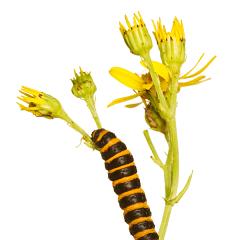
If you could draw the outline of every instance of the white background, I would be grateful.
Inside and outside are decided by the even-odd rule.
[[[73,69],[80,66],[91,73],[98,87],[97,98],[97,106],[103,125],[116,133],[128,145],[135,157],[142,182],[158,229],[164,204],[164,189],[162,171],[150,161],[150,152],[144,140],[142,131],[147,128],[143,118],[143,109],[130,110],[121,105],[107,109],[106,105],[114,98],[128,95],[132,91],[109,77],[108,70],[113,66],[122,66],[139,73],[143,70],[139,63],[139,58],[130,54],[123,41],[118,29],[118,20],[122,21],[125,13],[130,15],[139,9],[152,32],[151,20],[160,17],[170,28],[173,17],[177,16],[184,20],[187,42],[187,61],[184,65],[183,72],[190,68],[202,52],[206,53],[205,62],[216,53],[217,59],[205,73],[213,79],[201,85],[182,90],[178,96],[178,124],[180,148],[180,187],[184,184],[190,172],[194,170],[193,180],[189,190],[180,203],[174,207],[166,239],[200,240],[205,239],[240,239],[239,227],[240,203],[239,189],[240,175],[239,139],[240,133],[239,120],[239,65],[240,44],[239,23],[239,8],[236,0],[220,1],[161,0],[137,1],[122,0],[58,1],[21,1],[1,0],[0,5],[0,75],[1,97],[0,154],[0,240],[42,240],[113,239],[117,240],[132,239],[125,224],[119,207],[99,154],[90,150],[83,144],[79,146],[80,136],[62,121],[37,118],[26,112],[19,111],[16,100],[20,86],[24,85],[44,91],[58,98],[62,103],[66,111],[83,127],[90,133],[95,127],[84,103],[71,95],[71,83],[69,79],[73,77]],[[165,157],[166,146],[162,138],[152,132],[161,156]],[[160,59],[156,45],[151,53],[155,60]]]

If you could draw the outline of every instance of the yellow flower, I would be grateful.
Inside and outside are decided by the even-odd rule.
[[[29,105],[25,106],[22,104],[18,103],[18,106],[19,104],[21,110],[24,110],[30,112],[36,116],[39,117],[44,117],[49,119],[58,118],[62,118],[65,114],[65,113],[59,101],[55,98],[45,93],[23,86],[19,92],[23,95],[17,98],[27,104]]]
[[[125,20],[127,25],[126,29],[123,24],[120,21],[120,31],[123,37],[126,44],[132,53],[136,55],[142,56],[147,53],[149,52],[152,47],[152,41],[145,24],[140,13],[138,11],[138,15],[134,14],[133,20],[133,24],[132,26],[127,16],[125,14]]]
[[[126,86],[138,92],[134,94],[129,96],[117,99],[110,103],[108,106],[110,106],[123,102],[133,99],[140,96],[144,95],[145,91],[150,89],[153,85],[153,83],[151,77],[149,73],[145,74],[143,74],[140,76],[134,73],[123,68],[117,67],[112,67],[109,72],[111,76]],[[160,81],[163,92],[166,92],[168,87],[169,75],[169,71],[166,66],[162,64],[157,62],[153,62],[153,65],[155,70],[159,77],[159,81]],[[145,68],[147,66],[146,65],[142,60],[141,63]]]
[[[162,62],[166,65],[173,69],[175,73],[176,72],[179,73],[181,65],[184,63],[186,58],[185,53],[185,38],[184,27],[182,21],[180,21],[175,17],[172,27],[171,32],[167,32],[165,26],[163,25],[162,24],[160,20],[155,23],[153,21],[154,29],[154,35],[155,37],[160,51]]]
[[[148,90],[151,88],[152,84],[152,81],[148,82],[138,75],[127,70],[123,68],[117,67],[112,67],[109,72],[111,76],[115,78],[117,80],[122,83],[126,86],[134,90],[141,91]]]
[[[144,96],[145,91],[150,90],[153,85],[151,77],[149,73],[140,76],[134,73],[122,68],[118,67],[114,67],[110,69],[110,75],[123,84],[128,87],[134,90],[135,94],[113,100],[108,106],[110,106],[130,100],[138,97]],[[199,84],[211,79],[205,77],[207,76],[201,74],[213,61],[217,56],[212,57],[205,65],[196,72],[192,73],[194,69],[198,66],[204,55],[203,53],[195,65],[195,66],[186,73],[179,77],[178,86],[179,84],[179,91],[181,87],[185,87],[194,85]],[[153,61],[153,65],[154,69],[158,76],[161,84],[161,88],[164,94],[168,91],[169,84],[170,80],[170,75],[168,67],[156,61]],[[134,106],[138,106],[140,104],[133,104],[135,105],[130,105],[130,107]],[[140,63],[145,67],[147,65],[143,62]],[[184,80],[189,79],[188,82]]]

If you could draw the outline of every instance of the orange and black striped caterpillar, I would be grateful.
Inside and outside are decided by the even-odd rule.
[[[127,148],[125,144],[118,139],[115,134],[107,130],[103,129],[97,129],[92,134],[92,140],[96,146],[100,151],[102,157],[105,161],[105,167],[108,172],[108,177],[112,182],[114,191],[118,196],[119,205],[123,209],[125,222],[129,225],[129,230],[131,234],[135,240],[158,240],[159,238],[157,233],[155,230],[155,226],[152,220],[151,216],[151,212],[147,203],[146,197],[141,185],[134,162],[133,156]]]

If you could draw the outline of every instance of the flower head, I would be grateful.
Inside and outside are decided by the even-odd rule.
[[[131,100],[135,98],[140,97],[146,96],[146,92],[153,93],[154,89],[152,79],[150,74],[148,73],[140,75],[119,67],[112,67],[110,70],[110,75],[123,84],[128,87],[135,91],[135,94],[129,96],[116,99],[111,102],[108,106],[112,106],[113,105]],[[196,64],[186,73],[180,76],[178,80],[178,91],[183,87],[193,86],[205,82],[211,79],[202,74],[214,60],[217,56],[213,56],[203,67],[193,73],[192,73],[197,67],[204,56],[204,54],[202,54]],[[156,61],[152,62],[154,70],[157,74],[160,82],[160,85],[164,95],[169,91],[169,85],[171,81],[168,67],[161,63]],[[146,67],[145,63],[142,60],[141,64]],[[138,106],[140,104],[134,104],[134,106]]]
[[[80,71],[79,74],[78,74],[75,69],[74,72],[75,78],[71,79],[72,83],[73,83],[72,90],[73,95],[84,100],[88,99],[89,97],[93,97],[93,96],[96,91],[96,86],[92,78],[90,73],[84,72],[80,67]]]
[[[109,72],[111,76],[126,86],[130,88],[135,91],[135,94],[129,96],[116,99],[107,106],[110,106],[123,102],[133,99],[140,96],[141,97],[146,96],[146,94],[145,93],[153,90],[153,84],[152,79],[149,73],[147,73],[139,75],[128,70],[120,67],[112,67]],[[155,70],[158,75],[162,90],[165,94],[168,88],[169,74],[168,70],[166,66],[162,64],[157,62],[153,62],[153,65]],[[142,66],[146,67],[146,65],[143,61],[141,62]]]
[[[59,101],[55,98],[43,92],[42,92],[23,86],[19,92],[23,95],[17,98],[22,101],[29,105],[26,106],[22,104],[18,103],[21,109],[30,112],[36,116],[39,117],[44,117],[50,119],[56,118],[60,118],[64,115],[64,111]]]
[[[147,53],[149,52],[152,47],[152,41],[148,31],[140,13],[138,11],[138,14],[134,14],[133,20],[133,24],[132,26],[127,16],[125,14],[125,20],[127,25],[126,29],[122,23],[120,23],[120,30],[126,44],[132,53],[136,55],[142,56]]]
[[[165,26],[163,25],[162,24],[160,20],[155,23],[153,21],[154,29],[155,29],[154,34],[160,51],[162,62],[171,68],[174,68],[174,71],[179,73],[180,68],[183,63],[184,63],[186,58],[185,53],[185,38],[184,27],[182,21],[180,21],[175,17],[172,27],[171,32],[167,32]]]

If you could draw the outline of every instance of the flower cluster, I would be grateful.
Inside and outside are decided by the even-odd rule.
[[[186,42],[183,23],[175,17],[173,23],[171,31],[169,33],[160,20],[155,22],[153,20],[154,34],[160,52],[161,62],[157,61],[146,61],[145,57],[150,51],[152,47],[152,41],[142,17],[139,12],[138,15],[134,14],[133,21],[133,25],[131,25],[126,15],[125,18],[128,28],[126,29],[121,22],[120,24],[120,30],[123,36],[125,43],[133,54],[138,55],[142,58],[141,63],[142,66],[149,71],[138,74],[121,67],[112,67],[109,72],[111,76],[134,91],[134,94],[116,99],[107,106],[110,106],[140,97],[142,102],[126,105],[126,107],[135,107],[143,103],[146,108],[146,116],[157,114],[150,111],[149,102],[153,102],[156,97],[156,87],[153,81],[153,75],[148,68],[150,64],[153,68],[157,79],[160,83],[160,87],[163,94],[167,100],[172,93],[172,86],[175,79],[178,93],[181,88],[198,84],[211,79],[202,74],[204,70],[208,67],[215,58],[215,56],[208,61],[202,68],[194,72],[204,55],[203,53],[195,65],[195,66],[185,73],[181,75],[181,65],[186,61],[185,42]],[[147,122],[153,122],[147,120]]]

